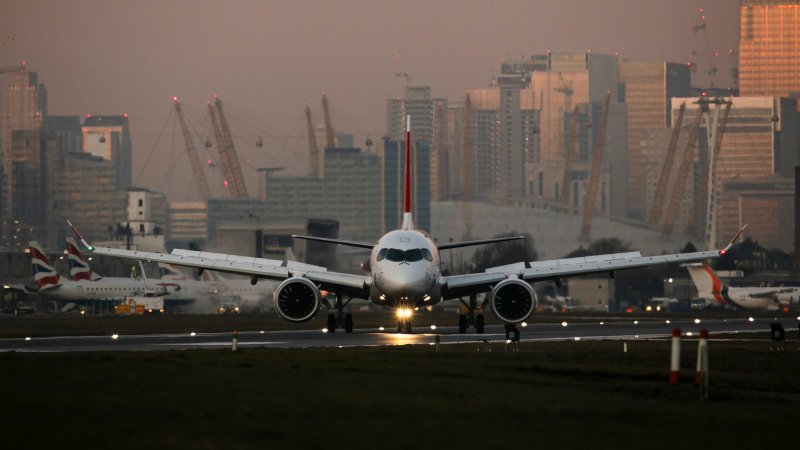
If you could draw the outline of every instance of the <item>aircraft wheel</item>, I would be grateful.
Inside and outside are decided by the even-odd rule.
[[[345,318],[344,322],[345,332],[348,333],[352,333],[353,331],[353,319],[352,314],[345,314]]]
[[[478,315],[476,318],[476,322],[475,327],[476,333],[481,334],[485,333],[484,332],[484,328],[485,324],[484,317],[483,315]]]
[[[327,323],[327,328],[329,333],[333,333],[335,332],[336,324],[336,319],[335,314],[328,314]]]
[[[467,319],[466,315],[462,314],[460,316],[459,314],[458,328],[458,332],[461,334],[465,334],[467,330]]]

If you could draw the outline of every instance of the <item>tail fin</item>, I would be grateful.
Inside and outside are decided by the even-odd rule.
[[[160,274],[162,280],[185,280],[186,276],[170,264],[162,262],[158,264]]]
[[[699,296],[702,298],[712,299],[722,304],[726,304],[723,295],[723,291],[726,287],[706,262],[699,264],[688,264],[687,268],[692,279],[698,291]]]
[[[101,277],[93,271],[78,248],[76,241],[71,237],[67,237],[66,242],[67,242],[66,249],[68,255],[68,259],[70,272],[70,279],[74,281],[81,280],[90,280],[95,281],[100,279]]]
[[[413,217],[412,213],[411,202],[411,138],[410,123],[411,117],[409,114],[406,118],[406,123],[407,127],[406,134],[405,170],[404,187],[404,208],[403,221],[401,227],[403,230],[414,229]]]
[[[29,251],[31,256],[32,268],[34,279],[39,291],[50,289],[59,285],[60,281],[60,277],[57,272],[51,264],[48,258],[38,242],[33,241],[29,243]]]

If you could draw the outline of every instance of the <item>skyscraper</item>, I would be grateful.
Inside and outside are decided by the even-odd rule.
[[[11,162],[12,130],[43,132],[43,124],[47,114],[47,99],[45,86],[39,83],[37,74],[26,70],[23,65],[23,69],[14,73],[14,81],[8,86],[3,117],[2,158],[2,163],[4,174],[4,205],[3,212],[8,215],[13,207],[11,203],[11,185],[13,181],[10,176],[12,168]]]
[[[132,147],[129,128],[128,115],[124,114],[115,116],[97,116],[87,115],[82,128],[83,152],[101,157],[113,163],[116,173],[116,190],[125,191],[132,186]]]
[[[786,97],[800,95],[800,0],[749,0],[740,10],[739,75],[739,87],[741,96],[773,96]]]
[[[647,212],[644,208],[644,178],[641,162],[640,142],[642,130],[663,129],[670,127],[670,98],[675,97],[689,97],[691,88],[691,76],[689,67],[684,64],[661,62],[632,62],[622,61],[619,66],[619,78],[624,87],[625,102],[627,106],[628,136],[628,152],[627,156],[628,170],[628,216],[643,219]]]

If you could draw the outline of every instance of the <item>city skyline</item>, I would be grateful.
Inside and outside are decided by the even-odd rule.
[[[722,52],[738,45],[739,7],[721,0],[668,2],[616,0],[588,6],[575,0],[559,3],[509,1],[479,2],[441,1],[431,4],[415,1],[375,4],[363,1],[279,3],[241,2],[223,7],[206,2],[126,3],[88,1],[67,3],[8,1],[0,22],[5,34],[0,52],[0,65],[13,65],[24,59],[48,89],[50,115],[130,114],[133,149],[133,184],[163,191],[175,200],[187,199],[185,184],[173,181],[190,177],[189,164],[170,164],[169,158],[185,158],[179,132],[162,128],[171,110],[171,95],[179,95],[188,113],[201,122],[204,102],[218,92],[242,122],[259,122],[258,127],[242,124],[240,153],[255,166],[288,166],[300,173],[306,164],[294,168],[289,160],[308,153],[304,142],[303,105],[308,100],[317,122],[322,122],[319,95],[327,91],[332,106],[335,129],[355,134],[358,147],[368,135],[376,141],[385,132],[385,99],[402,95],[406,81],[395,73],[409,73],[415,84],[431,86],[432,95],[459,102],[467,90],[487,87],[492,75],[499,75],[501,59],[526,57],[548,50],[620,53],[620,59],[683,62],[689,60],[693,49],[705,53],[705,42],[693,42],[692,28],[701,7],[706,9],[710,49]],[[728,55],[718,61],[717,85],[730,85]],[[264,133],[264,149],[245,143]],[[144,174],[140,174],[150,151],[156,155]],[[176,166],[172,183],[164,182],[169,166]]]

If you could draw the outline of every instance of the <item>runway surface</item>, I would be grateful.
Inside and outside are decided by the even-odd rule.
[[[531,323],[527,326],[520,328],[522,342],[565,340],[626,340],[664,338],[671,336],[672,328],[679,327],[685,337],[696,336],[703,327],[713,334],[727,334],[769,332],[771,322],[781,322],[787,333],[787,340],[797,339],[798,321],[794,319],[771,320],[767,319],[716,319],[700,321],[684,320],[677,321],[657,320],[554,324],[550,323],[542,324]],[[434,330],[417,328],[413,334],[396,334],[394,330],[358,329],[353,333],[324,333],[320,330],[290,331],[261,331],[239,332],[238,345],[243,348],[273,348],[346,347],[419,344],[434,344],[437,334],[442,344],[478,343],[484,340],[495,343],[505,342],[506,336],[503,326],[487,326],[484,334],[458,334],[456,327],[440,327]],[[232,333],[184,333],[178,334],[101,336],[81,337],[51,337],[0,339],[0,351],[41,352],[80,351],[148,351],[194,349],[216,349],[231,348]]]

